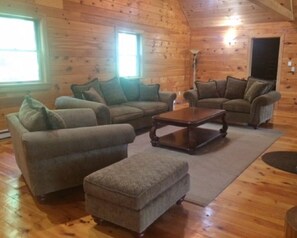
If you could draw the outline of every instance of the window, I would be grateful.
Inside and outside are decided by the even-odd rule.
[[[0,87],[11,85],[24,85],[40,83],[44,83],[45,80],[43,72],[44,68],[42,64],[41,56],[43,56],[40,27],[40,22],[36,20],[27,18],[15,17],[0,15]]]
[[[140,34],[132,33],[130,33],[118,32],[117,37],[117,61],[118,73],[119,77],[133,77],[131,78],[140,77],[141,75],[141,38]]]

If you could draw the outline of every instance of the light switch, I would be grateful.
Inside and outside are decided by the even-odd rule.
[[[291,72],[293,72],[294,74],[295,70],[295,67],[293,67],[295,66],[291,67]]]
[[[290,61],[292,60],[288,61],[288,67],[291,67],[292,65],[292,61]]]

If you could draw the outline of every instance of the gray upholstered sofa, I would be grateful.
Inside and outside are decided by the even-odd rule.
[[[99,81],[98,79],[94,79],[84,84],[80,85],[75,84],[71,86],[74,97],[68,96],[62,96],[57,98],[55,103],[56,109],[77,108],[90,108],[95,112],[97,119],[98,125],[109,124],[128,123],[132,125],[134,129],[138,129],[151,126],[151,116],[164,112],[173,110],[173,103],[176,97],[176,94],[171,92],[163,92],[159,91],[159,84],[144,85],[137,79],[120,79],[114,78],[107,81]]]
[[[46,194],[60,190],[80,185],[83,183],[84,177],[93,172],[123,159],[127,157],[127,149],[128,143],[134,142],[135,134],[133,127],[128,124],[98,126],[95,114],[92,109],[50,110],[46,110],[52,114],[49,119],[53,120],[52,115],[55,114],[55,126],[47,129],[45,124],[39,123],[44,119],[42,111],[35,104],[34,108],[36,112],[25,112],[11,113],[6,116],[9,128],[11,134],[16,161],[29,188],[33,195],[41,198]],[[63,125],[57,128],[57,119],[63,121]],[[29,121],[24,122],[24,115]]]
[[[255,128],[256,128],[261,124],[269,121],[272,117],[275,104],[281,97],[280,93],[274,90],[274,82],[250,77],[246,80],[239,79],[229,76],[228,76],[226,80],[214,80],[206,82],[195,81],[196,89],[189,90],[184,93],[184,97],[189,103],[190,107],[201,107],[222,109],[226,110],[226,121],[229,123],[247,123]]]

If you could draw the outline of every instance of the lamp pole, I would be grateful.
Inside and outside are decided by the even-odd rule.
[[[190,51],[193,55],[193,64],[192,62],[193,70],[193,74],[192,85],[194,89],[195,87],[196,73],[197,59],[197,55],[199,52],[199,50],[197,49],[191,49]]]

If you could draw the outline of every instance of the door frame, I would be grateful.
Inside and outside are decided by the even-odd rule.
[[[247,76],[248,78],[251,74],[252,62],[252,56],[254,39],[262,39],[275,38],[279,38],[280,40],[279,45],[278,64],[277,69],[276,86],[276,90],[278,90],[280,82],[281,76],[282,62],[283,48],[284,36],[282,35],[265,35],[261,36],[250,36],[249,39],[248,59]]]

